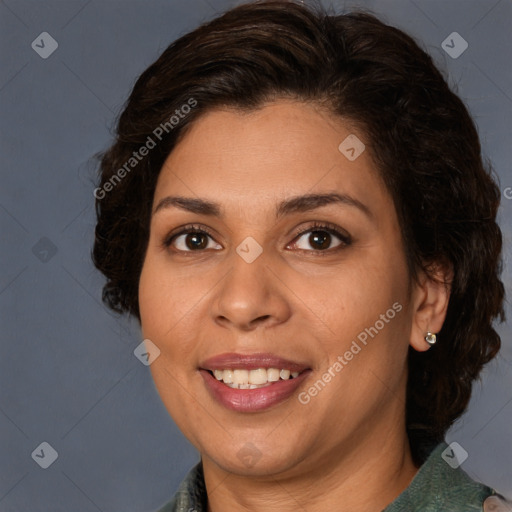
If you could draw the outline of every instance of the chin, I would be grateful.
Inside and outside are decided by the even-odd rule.
[[[225,452],[221,455],[209,457],[214,463],[226,472],[241,476],[266,477],[277,475],[288,471],[297,465],[296,456],[292,456],[281,455],[277,457],[273,455],[266,454],[249,442],[248,442],[238,450],[229,454],[227,457]]]

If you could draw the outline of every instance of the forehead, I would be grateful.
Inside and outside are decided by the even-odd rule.
[[[199,117],[194,123],[166,160],[160,174],[154,198],[155,204],[167,195],[172,194],[210,198],[214,201],[247,209],[290,196],[329,191],[347,194],[371,202],[389,200],[384,185],[367,149],[370,143],[361,132],[355,130],[349,123],[334,117],[317,106],[296,101],[282,100],[248,113],[232,109],[213,110]]]

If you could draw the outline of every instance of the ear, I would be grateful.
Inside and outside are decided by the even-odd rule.
[[[430,345],[426,342],[425,338],[426,332],[438,333],[441,329],[445,319],[448,306],[453,275],[452,265],[434,265],[429,268],[429,273],[422,271],[418,277],[417,282],[413,284],[412,302],[413,306],[413,315],[410,338],[410,345],[416,350],[421,352],[429,349]]]

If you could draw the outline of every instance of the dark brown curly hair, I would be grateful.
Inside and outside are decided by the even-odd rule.
[[[501,341],[492,324],[496,318],[504,321],[504,287],[500,280],[502,235],[496,221],[500,192],[490,173],[490,166],[483,163],[478,133],[463,101],[453,93],[432,60],[410,36],[363,11],[331,16],[320,7],[309,7],[286,1],[264,1],[241,5],[173,42],[137,81],[118,121],[115,143],[101,155],[100,182],[95,191],[97,218],[93,263],[108,278],[103,290],[103,301],[115,311],[130,313],[139,319],[138,284],[149,236],[150,213],[156,182],[163,163],[192,122],[215,107],[228,106],[248,112],[283,97],[318,103],[363,130],[370,153],[390,192],[397,210],[411,276],[416,277],[420,268],[430,274],[437,263],[451,264],[454,272],[447,316],[436,346],[423,354],[410,349],[406,413],[408,432],[414,459],[421,463],[425,456],[421,446],[442,440],[447,429],[463,413],[469,401],[472,385],[482,367],[497,354]]]

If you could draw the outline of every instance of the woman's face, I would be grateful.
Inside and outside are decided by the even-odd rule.
[[[208,462],[236,474],[290,474],[328,467],[342,456],[365,456],[365,451],[377,450],[404,428],[406,358],[413,320],[408,272],[395,207],[373,164],[363,135],[313,106],[291,101],[278,101],[247,115],[223,109],[204,114],[171,153],[161,171],[155,191],[149,242],[140,280],[139,297],[143,335],[158,347],[161,355],[150,366],[160,397],[177,424]]]

